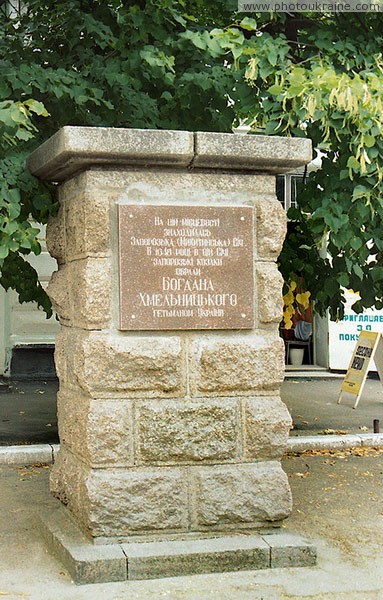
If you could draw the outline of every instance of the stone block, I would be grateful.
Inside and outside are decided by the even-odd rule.
[[[137,534],[168,532],[186,531],[188,527],[188,515],[187,484],[184,472],[180,469],[162,467],[155,469],[117,469],[95,470],[90,473],[87,480],[87,492],[89,500],[88,525],[93,536],[106,540],[116,539],[126,541],[129,535]]]
[[[121,547],[117,545],[94,546],[91,542],[75,524],[63,507],[47,508],[39,514],[41,529],[49,549],[55,554],[68,570],[75,583],[86,584],[122,581],[127,580],[127,571],[126,558]]]
[[[91,399],[74,390],[68,390],[60,389],[58,396],[58,418],[60,439],[63,444],[90,466],[100,468],[110,466],[133,466],[133,412],[131,400]]]
[[[107,327],[111,319],[111,267],[109,259],[99,258],[92,258],[88,259],[75,261],[68,264],[68,276],[70,283],[71,306],[72,312],[72,322],[74,326],[86,329],[101,329]]]
[[[204,132],[197,132],[196,134],[194,166],[201,168],[223,168],[251,170],[275,173],[282,173],[304,165],[312,160],[312,147],[311,140],[305,139],[270,136],[258,136],[235,134]]]
[[[283,301],[282,296],[283,278],[279,271],[274,263],[257,263],[256,268],[257,294],[258,317],[260,322],[265,323],[278,323],[282,320],[283,310]]]
[[[270,567],[269,548],[260,536],[253,535],[249,536],[236,535],[231,537],[225,536],[213,538],[193,540],[149,542],[123,544],[122,549],[127,557],[128,567],[128,579],[149,579],[191,575],[196,574],[260,569],[264,569]]]
[[[363,434],[363,433],[359,435],[361,441],[361,445],[364,447],[377,448],[382,448],[383,446],[383,434],[379,433],[373,434],[375,433],[369,433]]]
[[[289,433],[292,424],[292,420],[286,405],[277,397],[262,396],[255,398],[247,398],[243,400],[244,424],[244,434],[245,438],[244,447],[244,456],[246,460],[269,459],[280,459],[286,450],[288,441]]]
[[[187,167],[191,163],[193,156],[194,138],[193,133],[182,131],[130,129],[124,128],[92,127],[81,127],[65,126],[49,139],[30,155],[27,162],[29,170],[38,177],[48,179],[52,181],[61,181],[67,179],[77,172],[93,165],[141,165],[146,166],[150,164],[160,166],[167,166],[174,165]]]
[[[277,568],[302,567],[316,565],[317,559],[317,550],[313,543],[299,535],[292,532],[281,531],[275,534],[263,535],[263,540],[270,546],[271,552],[271,568]]]
[[[50,486],[52,494],[66,505],[86,534],[102,541],[121,540],[126,542],[130,535],[150,533],[186,531],[188,526],[188,514],[187,483],[184,470],[166,467],[147,469],[124,468],[90,469],[80,460],[72,454],[63,443],[51,473]]]
[[[49,297],[52,303],[53,308],[57,315],[61,324],[70,326],[72,317],[72,309],[70,289],[70,281],[68,277],[68,266],[64,264],[61,264],[58,271],[53,272],[47,287],[46,290]]]
[[[275,333],[257,332],[247,335],[209,335],[205,337],[195,338],[191,345],[189,373],[191,392],[192,396],[211,395],[251,395],[255,392],[277,390],[284,379],[284,343]]]
[[[202,400],[150,400],[138,402],[136,414],[137,438],[136,446],[137,450],[137,461],[143,463],[192,463],[206,461],[223,461],[234,460],[239,454],[239,409],[237,399],[226,399],[214,400],[204,399]]]
[[[276,261],[281,251],[286,234],[286,229],[287,225],[286,214],[284,209],[275,196],[270,195],[266,195],[261,199],[256,199],[257,215],[256,231],[257,247],[257,256],[259,260]]]
[[[61,265],[58,271],[54,272],[48,285],[47,292],[62,324],[80,327],[87,329],[101,329],[109,324],[111,317],[111,269],[109,259],[92,258],[73,262]]]
[[[56,371],[58,377],[61,385],[65,385],[67,380],[67,357],[70,353],[69,344],[71,343],[73,331],[70,327],[63,326],[62,322],[60,329],[55,339],[54,359]]]
[[[66,250],[66,259],[69,261],[86,257],[105,256],[110,254],[111,233],[110,218],[110,206],[115,196],[102,191],[89,193],[90,192],[82,191],[74,195],[70,195],[65,201],[64,207],[65,215],[65,230],[67,247]]]
[[[288,440],[288,444],[286,450],[288,454],[302,454],[308,450],[343,450],[349,448],[360,447],[362,445],[361,435],[352,434],[350,435],[332,435],[296,436],[291,436]]]
[[[145,178],[140,170],[92,170],[82,174],[64,183],[61,188],[64,196],[76,193],[77,185],[73,185],[78,182],[78,187],[90,194],[102,192],[106,196],[117,191],[119,203],[141,203],[145,202],[163,204],[173,204],[220,205],[244,205],[251,206],[263,201],[265,196],[271,198],[277,203],[275,195],[275,176],[256,173],[247,173],[245,178],[240,172],[228,172],[193,170],[164,171],[147,166],[145,170]]]
[[[61,204],[58,213],[58,214],[49,218],[46,229],[46,239],[47,249],[51,256],[52,256],[57,260],[59,264],[65,262],[65,253],[66,249],[64,215],[62,206]]]
[[[55,460],[50,476],[50,490],[53,496],[62,502],[70,511],[75,517],[77,521],[90,536],[88,521],[89,505],[86,481],[88,476],[89,471],[83,462],[74,456],[65,444],[61,443],[60,448]]]
[[[101,398],[140,397],[173,397],[184,393],[184,353],[183,344],[178,336],[129,336],[109,335],[105,333],[74,331],[66,334],[66,338],[59,343],[65,345],[65,358],[67,366],[66,382],[68,386],[79,387],[88,394]]]
[[[38,463],[51,464],[53,461],[53,454],[54,454],[52,445],[48,444],[34,444],[30,446],[25,445],[9,446],[4,446],[0,447],[0,465],[32,465]]]
[[[287,478],[278,461],[266,461],[251,464],[196,467],[192,470],[195,512],[192,522],[192,529],[204,528],[229,530],[233,528],[253,528],[266,527],[281,521],[290,514],[292,507],[291,493]]]

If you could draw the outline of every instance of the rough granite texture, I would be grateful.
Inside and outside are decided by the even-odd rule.
[[[62,388],[58,395],[58,410],[59,432],[61,442],[75,454],[92,467],[103,468],[110,466],[130,466],[134,465],[133,444],[133,408],[132,401],[128,399],[113,400],[109,399],[92,399],[72,390]]]
[[[234,335],[200,336],[192,341],[190,352],[190,364],[189,368],[191,392],[193,396],[210,395],[254,395],[254,392],[274,390],[278,390],[284,376],[284,343],[276,334],[261,331],[250,335]]]
[[[282,306],[282,281],[275,264],[287,230],[285,213],[275,196],[275,174],[306,164],[311,158],[311,144],[305,140],[187,132],[65,127],[31,155],[28,165],[32,172],[45,179],[62,182],[58,191],[60,210],[47,226],[47,247],[60,265],[47,288],[62,325],[56,344],[55,358],[60,387],[58,406],[61,449],[51,475],[51,490],[66,505],[85,532],[97,541],[152,537],[196,535],[200,532],[228,532],[256,530],[280,524],[291,510],[291,495],[287,479],[281,468],[280,458],[286,446],[291,419],[278,394],[284,371],[284,347],[277,330]],[[254,281],[255,328],[251,330],[182,331],[119,331],[119,295],[117,203],[142,205],[249,206],[254,209],[254,247],[248,249],[254,259]]]
[[[61,265],[59,270],[54,272],[48,286],[47,291],[52,301],[53,306],[63,324],[90,330],[107,328],[111,319],[111,268],[109,259],[99,258],[92,258],[71,262]]]
[[[201,467],[193,469],[193,487],[196,507],[194,527],[224,528],[261,526],[265,524],[283,520],[290,514],[292,506],[291,495],[287,477],[278,461],[263,461],[255,464],[215,466],[211,467]]]
[[[279,324],[283,308],[283,302],[280,291],[283,285],[283,278],[279,271],[274,263],[261,262],[256,265],[257,296],[259,319],[261,323],[270,323],[274,322]]]
[[[279,397],[267,396],[248,398],[243,399],[244,429],[245,440],[244,447],[245,449],[244,454],[245,458],[250,460],[265,459],[281,459],[288,442],[289,432],[292,425],[292,419],[286,406]]]
[[[207,461],[216,462],[235,460],[238,456],[240,431],[239,414],[239,407],[236,399],[202,400],[154,400],[139,402],[136,411],[136,422],[138,426],[138,432],[137,449],[139,462],[148,464],[163,463],[190,463]]]
[[[56,342],[56,361],[60,380],[69,387],[81,390],[96,397],[151,397],[170,397],[182,394],[184,390],[183,359],[184,352],[182,341],[178,336],[122,336],[98,332],[87,332],[73,328],[65,328]],[[71,352],[65,352],[66,347]]]

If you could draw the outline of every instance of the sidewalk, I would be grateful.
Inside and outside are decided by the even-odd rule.
[[[48,477],[50,468],[41,465],[29,466],[0,466],[0,595],[8,600],[124,600],[161,600],[281,600],[285,599],[338,600],[381,600],[383,596],[383,521],[382,482],[383,460],[381,452],[370,451],[370,455],[362,457],[351,454],[337,457],[325,455],[289,457],[282,461],[292,488],[294,503],[293,513],[287,522],[286,529],[306,536],[317,545],[319,561],[315,567],[272,569],[151,580],[77,586],[72,582],[62,565],[49,554],[42,539],[35,514],[49,504]]]
[[[318,547],[318,564],[314,567],[275,569],[152,580],[77,586],[72,582],[62,565],[47,553],[35,514],[50,503],[48,480],[50,466],[42,463],[51,461],[24,459],[21,464],[0,465],[0,596],[10,600],[25,598],[32,600],[124,600],[158,600],[162,598],[173,600],[281,600],[289,598],[320,600],[383,600],[383,450],[365,447],[353,450],[319,451],[284,458],[283,466],[288,475],[294,499],[293,513],[286,523],[286,529],[307,536]],[[372,420],[378,418],[383,422],[383,388],[378,380],[369,380],[357,410],[353,410],[353,397],[338,406],[336,401],[341,379],[297,380],[288,378],[282,386],[282,395],[293,416],[295,424],[291,439],[304,440],[308,434],[319,439],[331,439],[323,430],[339,429],[353,435],[368,435],[372,430]],[[57,439],[55,404],[56,382],[24,383],[12,383],[12,392],[0,394],[1,422],[0,434],[1,444],[20,443],[18,452],[32,450],[36,441],[53,444]],[[346,439],[342,433],[337,438]]]

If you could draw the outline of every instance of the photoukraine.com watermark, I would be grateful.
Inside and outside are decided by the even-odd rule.
[[[376,13],[383,12],[383,0],[372,2],[364,2],[360,0],[350,0],[346,2],[331,2],[331,0],[325,2],[313,0],[300,0],[294,1],[288,0],[284,1],[280,0],[274,0],[253,2],[249,2],[242,0],[238,0],[238,12],[321,12],[374,12]]]

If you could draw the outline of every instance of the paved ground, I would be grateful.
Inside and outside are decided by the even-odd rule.
[[[362,456],[339,452],[335,455],[319,454],[312,456],[290,457],[284,460],[284,468],[288,472],[294,499],[293,513],[287,524],[287,528],[310,537],[317,543],[319,555],[317,567],[203,575],[147,581],[138,581],[80,586],[74,585],[60,563],[47,553],[34,514],[36,509],[42,510],[48,502],[48,483],[49,467],[0,466],[0,596],[8,600],[123,600],[159,600],[164,598],[172,600],[269,600],[299,599],[324,600],[381,600],[383,596],[383,507],[382,492],[383,454],[369,450]]]
[[[35,513],[49,503],[48,466],[0,466],[0,597],[11,600],[26,598],[32,600],[121,600],[155,600],[163,598],[192,600],[223,599],[275,600],[291,598],[346,600],[383,600],[383,452],[360,448],[353,451],[341,451],[289,457],[284,460],[284,467],[288,474],[293,492],[294,508],[286,528],[307,536],[316,542],[319,552],[318,564],[315,568],[289,569],[206,575],[151,581],[75,586],[61,565],[47,553],[38,528]],[[352,410],[353,398],[349,397],[343,404],[337,406],[336,401],[341,381],[337,379],[301,380],[287,379],[282,386],[282,395],[294,418],[293,435],[317,434],[330,429],[358,433],[372,429],[372,420],[380,418],[383,426],[383,388],[378,380],[368,380],[365,392],[357,409]],[[57,441],[55,396],[58,383],[52,382],[13,382],[10,392],[0,393],[0,445],[17,444],[52,443]]]
[[[58,386],[57,379],[47,381],[12,381],[0,388],[0,446],[28,444],[58,443],[56,408],[56,397]]]
[[[339,406],[337,400],[342,379],[290,379],[285,380],[282,386],[282,398],[287,405],[293,417],[294,425],[291,435],[311,435],[334,429],[350,433],[373,432],[373,419],[379,419],[381,423],[381,430],[383,433],[383,387],[378,379],[368,379],[364,392],[357,409],[353,410],[354,396],[347,395]],[[58,443],[56,411],[57,380],[36,382],[11,382],[8,391],[0,392],[0,446],[23,444]]]
[[[288,407],[293,418],[294,427],[290,435],[310,435],[322,433],[332,429],[350,433],[373,432],[373,419],[379,419],[381,431],[383,433],[383,386],[378,379],[368,379],[357,408],[354,410],[355,397],[349,394],[344,394],[341,404],[337,404],[342,379],[332,379],[328,378],[318,379],[295,379],[289,378],[284,381],[281,391],[282,398]]]

